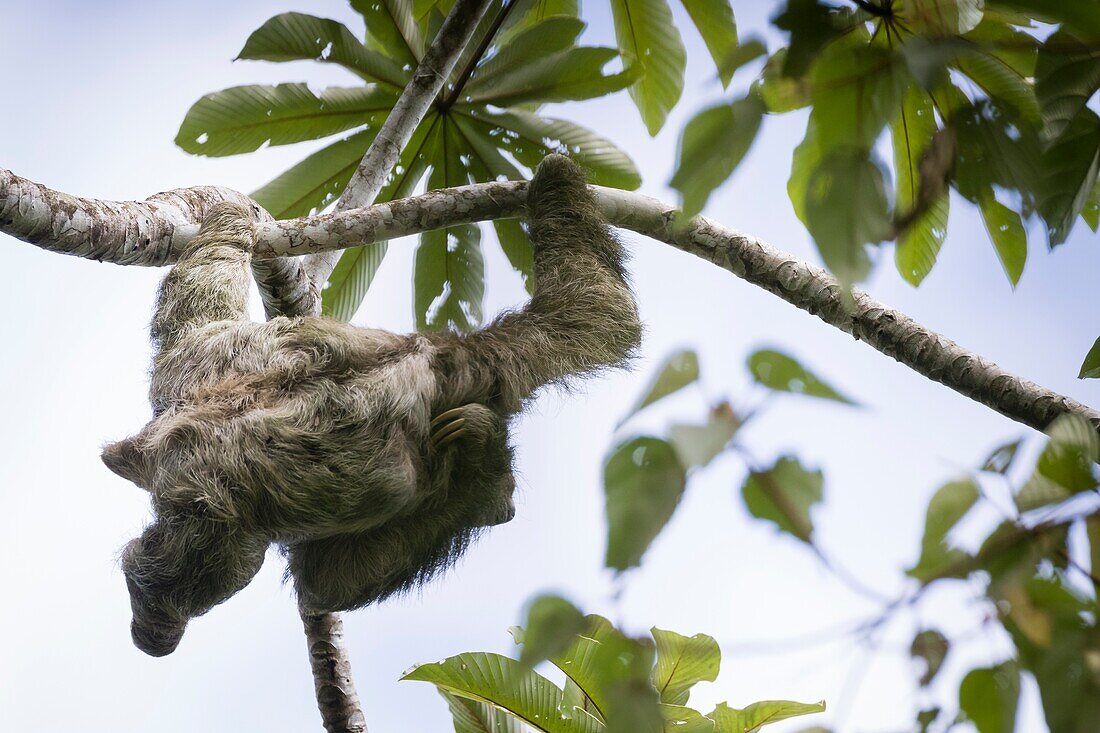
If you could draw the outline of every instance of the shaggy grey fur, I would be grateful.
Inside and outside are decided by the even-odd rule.
[[[507,425],[541,387],[625,363],[640,339],[641,328],[623,267],[623,250],[600,216],[579,169],[564,156],[550,156],[540,164],[530,188],[528,229],[535,251],[535,290],[529,304],[472,334],[400,335],[312,317],[250,323],[246,309],[253,222],[244,207],[222,204],[207,217],[198,236],[163,281],[153,322],[152,421],[135,437],[107,446],[102,458],[112,470],[151,492],[156,521],[124,549],[122,564],[131,597],[133,642],[145,652],[160,656],[175,650],[188,621],[241,590],[259,569],[271,542],[285,546],[300,603],[311,611],[349,609],[369,604],[423,581],[455,560],[480,528],[511,520],[514,483]]]

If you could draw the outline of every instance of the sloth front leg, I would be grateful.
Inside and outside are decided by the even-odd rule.
[[[494,439],[507,439],[506,429],[501,418],[488,408],[478,403],[470,403],[441,412],[430,422],[430,435],[429,439],[432,449],[437,451],[461,439],[467,448],[479,453]]]

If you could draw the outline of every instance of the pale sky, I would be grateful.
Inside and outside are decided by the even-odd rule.
[[[792,353],[865,407],[858,409],[783,397],[746,434],[747,445],[763,460],[790,451],[826,471],[826,503],[813,513],[822,545],[839,563],[891,596],[903,590],[901,571],[915,560],[927,499],[943,481],[980,462],[994,445],[1032,432],[932,382],[726,272],[661,244],[626,235],[647,336],[638,369],[593,381],[577,396],[544,396],[516,432],[521,479],[517,518],[487,535],[450,574],[414,595],[344,616],[360,696],[371,732],[450,730],[446,706],[429,685],[397,680],[409,666],[466,651],[514,652],[507,628],[519,622],[525,600],[552,589],[640,634],[652,626],[715,636],[726,650],[720,678],[698,687],[692,703],[705,711],[723,699],[738,707],[758,699],[828,700],[829,713],[768,730],[791,731],[815,723],[846,731],[907,730],[917,707],[937,697],[952,705],[960,676],[972,666],[1000,661],[1008,649],[1003,638],[977,634],[953,654],[930,693],[917,694],[907,650],[916,616],[901,617],[878,653],[867,654],[850,642],[773,645],[774,639],[831,639],[823,629],[870,616],[877,607],[839,582],[795,541],[748,517],[738,498],[744,468],[732,455],[694,476],[679,511],[636,571],[617,581],[601,568],[605,535],[600,470],[615,425],[664,356],[677,347],[695,347],[701,355],[705,384],[640,422],[658,431],[670,420],[701,420],[704,406],[729,395],[737,404],[755,400],[743,363],[753,349],[770,345]],[[176,654],[158,660],[145,656],[130,644],[128,600],[116,554],[149,518],[146,494],[107,471],[98,458],[102,444],[136,432],[148,418],[146,328],[159,271],[108,265],[55,255],[0,235],[5,287],[0,290],[0,334],[7,345],[0,363],[0,582],[8,597],[0,609],[0,731],[41,732],[309,731],[319,729],[304,641],[281,559],[275,551],[249,588],[193,623]],[[188,107],[204,93],[239,84],[293,81],[354,86],[354,76],[314,64],[230,63],[251,31],[276,12],[298,10],[341,20],[359,34],[362,24],[345,2],[82,2],[1,0],[0,61],[6,80],[0,117],[0,165],[65,192],[101,198],[138,199],[169,188],[205,183],[252,191],[318,146],[313,143],[218,160],[187,156],[171,142]],[[873,295],[1008,369],[1089,404],[1100,405],[1100,383],[1075,379],[1081,360],[1100,331],[1094,297],[1100,260],[1097,237],[1082,226],[1052,256],[1035,235],[1022,283],[1011,291],[976,214],[956,199],[941,262],[918,291],[903,282],[887,259],[866,287]],[[791,151],[805,123],[798,114],[771,120],[734,179],[715,194],[706,214],[808,260],[818,259],[785,194]],[[666,200],[679,131],[692,113],[722,96],[701,41],[685,23],[690,62],[684,98],[660,136],[650,140],[627,96],[546,109],[595,129],[631,152],[645,178],[644,191]],[[355,322],[402,331],[411,329],[411,241],[397,241]],[[923,622],[966,635],[981,619],[961,582],[934,594],[918,614]],[[522,290],[487,234],[488,313],[522,300]],[[586,43],[608,45],[613,38],[604,2],[585,2]],[[761,28],[774,3],[734,2],[743,34]],[[1023,724],[1043,730],[1031,704]]]

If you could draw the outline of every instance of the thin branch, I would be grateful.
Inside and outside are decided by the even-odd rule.
[[[497,33],[511,11],[517,3],[516,0],[508,0],[494,19],[492,24],[469,59],[455,83],[451,91],[439,106],[440,111],[444,112],[452,107],[457,101],[465,85],[492,42]]]
[[[331,733],[366,733],[367,729],[352,676],[350,662],[343,639],[343,625],[340,616],[334,613],[310,614],[301,610],[301,616],[307,641],[315,685],[316,697],[326,732]]]
[[[1011,374],[854,288],[850,299],[836,279],[822,269],[799,260],[754,237],[699,217],[686,222],[677,221],[675,207],[642,195],[616,189],[592,187],[608,222],[661,241],[708,261],[776,295],[928,377],[1025,425],[1042,431],[1062,413],[1084,416],[1100,433],[1100,412]],[[5,172],[0,172],[0,230],[55,251],[124,264],[164,264],[171,261],[198,229],[193,225],[177,227],[152,217],[158,213],[151,204],[120,204],[99,202],[77,213],[66,207],[47,211],[46,201],[62,196]],[[527,182],[494,182],[438,190],[405,199],[338,213],[260,224],[255,255],[258,259],[337,249],[470,222],[523,216]],[[94,223],[89,219],[103,210],[130,218]]]

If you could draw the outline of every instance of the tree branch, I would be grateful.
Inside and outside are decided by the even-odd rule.
[[[1100,412],[1011,374],[858,290],[853,291],[854,305],[849,309],[840,283],[823,269],[800,261],[758,239],[700,217],[687,222],[676,222],[676,208],[641,194],[593,186],[608,222],[669,244],[715,264],[805,310],[929,378],[1032,428],[1043,431],[1059,414],[1077,414],[1087,419],[1100,431]],[[73,199],[0,170],[0,230],[54,251],[123,264],[156,265],[170,263],[198,229],[195,225],[176,224],[185,214],[176,209],[164,210],[163,196],[183,197],[183,193],[159,194],[145,204],[97,202],[81,211],[71,210]],[[494,182],[432,191],[418,196],[344,212],[260,224],[255,255],[258,259],[338,249],[464,223],[523,216],[527,182]],[[49,209],[46,203],[63,199],[67,206]],[[205,194],[225,189],[197,189]]]
[[[366,733],[367,729],[352,676],[350,662],[343,639],[343,623],[338,613],[312,614],[300,611],[308,646],[315,685],[315,692],[325,729],[329,733]]]

